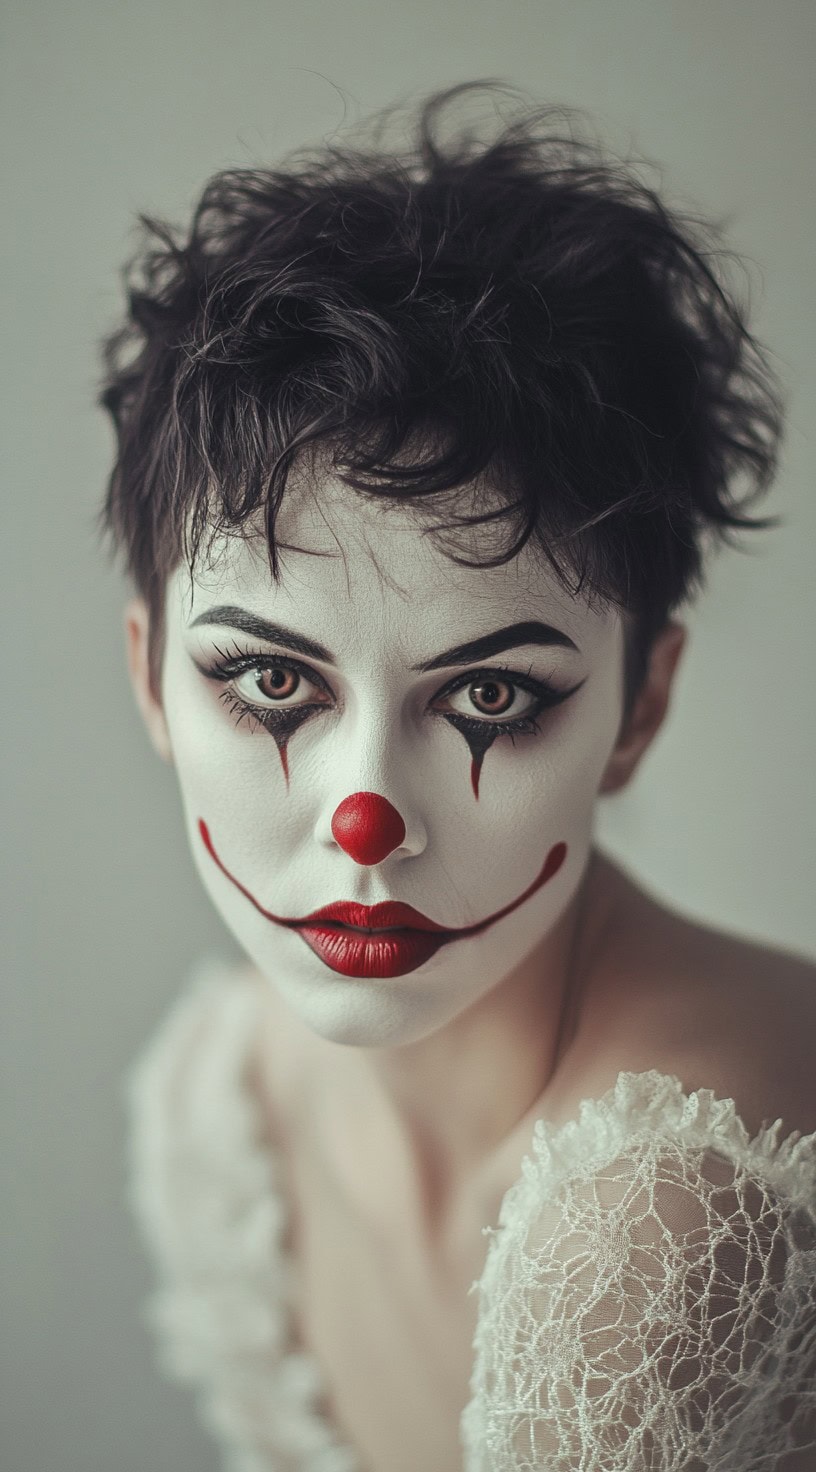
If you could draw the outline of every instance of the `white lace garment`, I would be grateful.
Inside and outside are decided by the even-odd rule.
[[[779,1139],[780,1119],[751,1140],[731,1101],[703,1088],[685,1095],[677,1078],[651,1071],[621,1074],[603,1098],[581,1102],[580,1117],[558,1128],[537,1120],[521,1176],[504,1196],[497,1228],[486,1227],[485,1269],[469,1291],[480,1295],[469,1400],[459,1421],[464,1472],[816,1472],[816,1134]],[[160,1277],[144,1309],[166,1375],[195,1385],[201,1419],[221,1444],[224,1472],[365,1472],[331,1423],[321,1368],[292,1342],[293,1267],[285,1245],[287,1214],[280,1162],[268,1142],[258,1101],[248,1086],[246,1069],[260,995],[245,973],[205,962],[128,1073],[129,1202],[154,1253]]]

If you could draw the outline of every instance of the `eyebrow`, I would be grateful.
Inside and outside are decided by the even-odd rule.
[[[567,634],[555,627],[537,620],[527,620],[514,623],[469,641],[453,646],[428,660],[411,666],[412,671],[426,672],[454,665],[465,665],[483,660],[508,649],[524,645],[557,646],[566,647],[579,652],[578,647]],[[222,605],[206,611],[191,622],[190,628],[206,624],[223,625],[238,629],[251,636],[335,666],[336,658],[324,646],[284,626],[266,620],[236,606]]]
[[[191,621],[190,628],[205,624],[222,625],[238,629],[247,634],[263,641],[280,645],[291,650],[332,665],[336,664],[334,657],[324,646],[282,625],[273,623],[238,607],[224,604],[208,610]]]
[[[566,633],[548,624],[535,620],[528,620],[512,624],[475,639],[454,646],[425,662],[412,666],[413,670],[424,672],[451,665],[463,665],[482,660],[513,647],[532,644],[546,646],[563,646],[578,651],[578,647]]]

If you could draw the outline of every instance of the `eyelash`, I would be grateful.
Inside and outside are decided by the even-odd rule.
[[[508,736],[513,745],[516,734],[536,734],[540,732],[539,717],[544,711],[561,703],[569,692],[563,692],[548,684],[532,678],[529,672],[525,675],[505,665],[498,665],[469,672],[444,689],[444,695],[451,695],[474,684],[479,680],[498,675],[506,676],[509,683],[535,696],[536,704],[528,714],[506,721],[494,721],[465,716],[458,712],[449,712],[457,729],[470,734],[483,735],[486,729],[496,732],[497,737]]]
[[[496,721],[467,717],[458,712],[438,713],[455,718],[456,727],[466,733],[482,735],[487,728],[499,737],[508,736],[514,744],[516,734],[534,734],[541,732],[538,717],[545,711],[559,705],[579,687],[562,690],[542,681],[504,665],[497,665],[468,672],[443,688],[439,695],[450,695],[483,679],[499,675],[507,677],[509,683],[535,696],[536,704],[530,712],[508,721]],[[201,671],[208,678],[225,683],[250,670],[280,668],[293,671],[328,691],[321,677],[296,659],[243,649],[234,644],[230,652],[215,646],[220,659]],[[288,725],[294,729],[305,717],[305,713],[325,708],[322,702],[305,703],[299,706],[264,709],[250,704],[233,690],[225,690],[220,697],[231,712],[237,715],[236,725],[245,719],[254,719],[268,730],[284,731]]]

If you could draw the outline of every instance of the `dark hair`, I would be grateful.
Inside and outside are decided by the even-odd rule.
[[[161,640],[165,580],[184,557],[193,566],[203,534],[239,528],[264,507],[272,576],[280,574],[275,517],[295,462],[328,451],[333,472],[361,493],[419,504],[436,531],[484,524],[486,557],[475,562],[445,547],[462,566],[493,566],[512,558],[532,536],[569,592],[613,602],[633,615],[625,679],[627,709],[642,679],[653,639],[675,608],[701,584],[705,539],[777,523],[744,514],[775,471],[782,410],[772,374],[719,270],[724,254],[713,228],[671,211],[635,172],[577,134],[578,115],[562,108],[524,106],[486,143],[464,128],[446,142],[439,135],[442,112],[463,93],[496,84],[470,82],[433,95],[420,106],[414,147],[394,151],[379,147],[380,131],[362,147],[325,146],[287,156],[279,169],[225,170],[207,182],[186,235],[143,215],[144,244],[126,272],[129,311],[125,325],[107,340],[101,402],[113,418],[119,447],[101,517],[150,609],[155,652]],[[486,477],[502,498],[470,516],[441,517],[456,488]],[[512,533],[498,549],[489,533],[505,525]]]

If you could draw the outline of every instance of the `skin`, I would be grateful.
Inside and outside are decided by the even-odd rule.
[[[270,1008],[283,1006],[294,1035],[307,1040],[381,1143],[429,1199],[453,1198],[500,1148],[556,1076],[571,1004],[598,963],[606,934],[619,920],[617,871],[592,845],[597,802],[629,783],[665,716],[686,630],[673,621],[654,643],[648,674],[629,720],[622,721],[623,615],[565,594],[545,562],[528,546],[510,563],[490,569],[458,568],[422,531],[410,510],[366,500],[336,480],[325,479],[318,494],[289,491],[281,509],[277,537],[286,545],[281,581],[272,582],[261,537],[221,539],[192,581],[183,567],[169,580],[160,690],[150,688],[147,607],[135,598],[125,612],[128,659],[134,691],[154,747],[176,770],[193,858],[214,905],[269,986]],[[298,917],[337,900],[406,902],[447,927],[466,927],[514,904],[502,919],[451,942],[406,975],[384,979],[339,976],[298,933],[266,916]],[[272,655],[286,651],[228,628],[192,621],[226,604],[292,629],[332,651],[336,665],[286,652],[309,676],[242,674],[239,691],[267,709],[282,688],[291,704],[318,698],[320,707],[289,736],[283,761],[278,742],[254,719],[237,720],[222,698],[229,688],[204,674],[221,651]],[[444,714],[488,720],[483,683],[462,684],[461,675],[494,670],[493,701],[521,714],[532,705],[528,691],[503,684],[501,666],[575,693],[539,716],[539,732],[493,739],[484,752],[475,793],[472,745]],[[380,863],[360,864],[336,841],[331,822],[340,804],[359,791],[383,795],[404,821],[404,838]],[[418,673],[411,667],[454,645],[528,618],[564,631],[578,649],[524,645],[467,666]],[[520,903],[556,844],[567,853],[550,880]],[[223,868],[201,839],[204,819]]]

